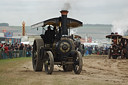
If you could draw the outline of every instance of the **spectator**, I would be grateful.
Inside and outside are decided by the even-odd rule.
[[[31,49],[32,49],[30,45],[28,45],[27,48],[26,52],[27,50],[26,55],[28,57],[32,56],[31,55]]]
[[[14,56],[15,58],[18,57],[18,44],[16,43],[14,47]]]
[[[19,49],[19,57],[23,57],[23,53],[24,45],[22,44],[20,44]]]
[[[8,47],[9,53],[9,58],[12,58],[12,47],[10,43]]]
[[[5,44],[3,54],[4,52],[4,57],[3,55],[4,59],[6,59],[8,58],[8,50],[9,52],[7,44]]]
[[[27,45],[24,45],[23,52],[23,56],[26,57],[26,55]]]
[[[11,44],[12,52],[12,58],[14,58],[14,44]]]
[[[2,59],[2,44],[0,42],[0,59]]]

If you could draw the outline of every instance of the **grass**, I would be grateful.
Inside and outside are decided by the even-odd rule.
[[[9,68],[15,67],[16,65],[21,64],[31,59],[31,57],[20,57],[20,58],[6,59],[4,59],[0,60],[0,73],[1,71],[2,70],[7,70]]]
[[[0,85],[17,85],[16,81],[17,82],[22,80],[22,77],[17,77],[19,76],[15,75],[12,74],[16,72],[15,69],[18,65],[21,65],[25,63],[26,62],[31,60],[31,57],[20,57],[20,58],[6,59],[4,59],[0,60]]]

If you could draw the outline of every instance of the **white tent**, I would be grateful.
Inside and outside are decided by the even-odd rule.
[[[97,43],[83,43],[85,47],[86,46],[97,45],[99,44]]]
[[[29,42],[20,42],[24,44],[29,44]]]

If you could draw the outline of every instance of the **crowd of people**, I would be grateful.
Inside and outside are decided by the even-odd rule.
[[[23,43],[19,44],[17,43],[13,44],[1,43],[0,44],[0,59],[6,59],[10,58],[11,60],[11,58],[24,57],[29,57],[33,54],[31,53],[32,51],[32,46],[28,44],[27,46],[26,44],[24,45]]]
[[[107,55],[108,53],[108,49],[110,49],[106,46],[99,46],[101,47],[95,46],[85,46],[85,56],[88,55],[94,54],[101,55]]]
[[[19,44],[16,43],[14,44],[0,43],[0,59],[6,59],[10,58],[11,60],[11,58],[24,57],[31,57],[32,55],[32,46],[28,44],[26,44],[24,45],[23,43]],[[100,46],[102,47],[94,46],[85,46],[85,48],[84,46],[85,50],[84,53],[85,51],[85,56],[93,54],[102,55],[107,55],[108,53],[108,47],[106,46]]]

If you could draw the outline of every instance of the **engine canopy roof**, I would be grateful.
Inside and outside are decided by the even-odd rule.
[[[31,25],[31,29],[32,28],[45,27],[46,25],[59,26],[60,25],[60,21],[61,17],[55,17],[57,18],[53,18],[40,22],[33,25]],[[74,28],[82,26],[84,24],[80,21],[75,19],[69,18],[67,18],[67,24],[68,28]]]

